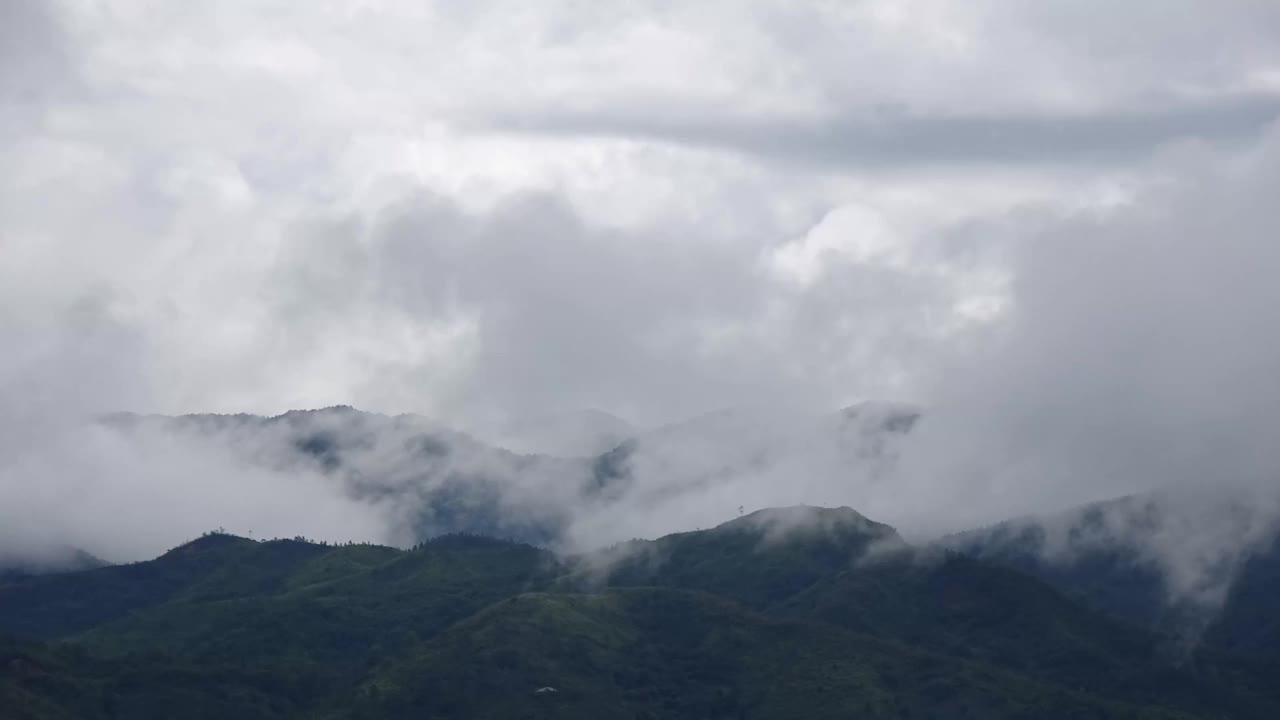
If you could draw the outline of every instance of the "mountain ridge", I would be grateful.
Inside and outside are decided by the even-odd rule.
[[[222,709],[247,717],[349,717],[478,716],[520,718],[552,702],[561,717],[591,717],[606,706],[675,718],[765,716],[800,712],[810,717],[902,716],[1074,717],[1080,715],[1140,717],[1268,717],[1280,704],[1265,687],[1262,660],[1202,657],[1194,670],[1160,660],[1157,636],[1082,606],[1036,578],[971,557],[909,546],[892,529],[848,508],[766,508],[717,525],[576,556],[558,556],[530,545],[469,534],[447,534],[404,550],[373,545],[316,543],[300,539],[258,541],[218,532],[199,537],[141,563],[0,584],[0,632],[29,638],[1,643],[0,698],[22,703],[31,718],[55,717],[58,707],[81,718],[113,717],[102,708],[148,706],[171,713],[214,692]],[[159,686],[160,667],[189,668]],[[536,688],[557,687],[556,699],[535,699]],[[42,676],[57,678],[62,689],[51,696]],[[887,539],[896,552],[869,552]],[[139,679],[123,686],[121,672]],[[80,601],[93,597],[92,613]]]

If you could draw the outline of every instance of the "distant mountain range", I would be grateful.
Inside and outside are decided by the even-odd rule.
[[[6,718],[599,718],[901,718],[1270,718],[1280,716],[1276,644],[1233,635],[1241,625],[1275,631],[1276,555],[1261,556],[1202,645],[1181,653],[1159,629],[1128,622],[1025,572],[941,546],[912,547],[888,527],[847,508],[786,507],[754,512],[715,527],[563,557],[526,544],[471,535],[443,535],[406,550],[363,544],[327,545],[298,540],[257,541],[216,532],[147,562],[0,582],[0,666],[0,705]]]
[[[612,518],[608,527],[589,528],[594,519],[609,519],[608,509],[625,496],[627,508],[651,508],[749,476],[813,475],[815,462],[826,468],[859,468],[869,474],[886,471],[894,458],[893,445],[919,418],[918,410],[902,405],[866,404],[827,414],[788,413],[766,408],[725,411],[635,434],[622,420],[597,412],[564,415],[553,421],[524,423],[507,435],[523,452],[514,452],[415,415],[388,416],[342,407],[290,412],[278,416],[226,415],[145,416],[120,412],[102,419],[103,425],[127,436],[176,436],[218,445],[229,457],[282,472],[300,469],[337,478],[350,498],[396,504],[395,537],[405,545],[449,532],[472,532],[545,546],[592,546],[629,530],[642,535],[647,527],[625,528]],[[713,518],[696,518],[692,525],[709,524],[732,514],[739,502],[727,502]],[[684,518],[668,512],[672,525],[663,530],[685,529]],[[547,449],[574,450],[567,456],[550,454]]]

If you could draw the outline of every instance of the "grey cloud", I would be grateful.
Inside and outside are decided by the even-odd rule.
[[[127,437],[102,426],[82,422],[58,427],[33,440],[32,451],[10,456],[0,468],[0,522],[4,525],[6,547],[26,548],[34,556],[60,545],[92,549],[92,553],[112,562],[142,560],[218,526],[259,537],[292,537],[298,535],[335,541],[357,538],[382,542],[394,541],[389,510],[376,504],[353,501],[334,480],[306,466],[276,467],[253,461],[270,443],[265,438],[229,451],[219,437],[180,433],[164,427],[146,427]]]
[[[23,313],[0,311],[0,335],[7,350],[0,359],[0,473],[5,473],[9,464],[42,446],[45,441],[83,423],[87,418],[145,398],[150,390],[145,375],[146,340],[141,329],[118,316],[109,294],[87,294],[66,307]]]
[[[8,162],[9,145],[23,140],[38,131],[48,109],[58,103],[76,100],[84,94],[79,75],[80,52],[64,25],[59,3],[36,0],[7,0],[0,4],[0,168]]]
[[[1243,164],[1199,158],[1176,166],[1178,180],[1105,217],[1050,220],[1038,229],[1034,220],[1013,233],[1013,284],[1006,323],[973,340],[954,361],[940,363],[930,402],[930,420],[921,426],[969,453],[977,465],[951,465],[951,475],[974,469],[974,478],[1011,500],[1026,492],[1042,502],[1052,497],[1063,504],[1147,488],[1156,483],[1273,483],[1280,458],[1266,436],[1280,398],[1280,340],[1272,330],[1272,310],[1280,300],[1272,279],[1280,269],[1280,254],[1271,238],[1275,215],[1270,199],[1280,184],[1275,135]]]
[[[480,426],[470,431],[492,444],[522,454],[540,453],[563,457],[594,457],[610,451],[636,435],[640,431],[624,419],[599,410],[589,410],[511,419]]]
[[[71,49],[53,3],[36,0],[6,0],[0,7],[0,99],[6,109],[12,110],[17,106],[37,103],[58,93],[69,79],[72,73]]]
[[[299,335],[290,354],[339,339],[332,331],[367,318],[401,317],[425,331],[434,320],[455,320],[467,328],[454,356],[466,360],[456,367],[448,361],[386,367],[382,387],[396,386],[445,417],[488,421],[597,407],[649,424],[746,402],[830,406],[833,385],[843,397],[872,395],[894,373],[903,372],[931,329],[930,318],[948,315],[951,289],[909,271],[848,263],[807,289],[784,288],[761,267],[761,254],[770,247],[764,237],[728,244],[677,231],[675,235],[594,228],[583,223],[563,201],[543,193],[513,200],[485,213],[466,213],[441,198],[414,193],[361,221],[341,221],[334,232],[316,227],[298,235],[281,258],[283,283],[272,291],[284,337]],[[846,311],[854,305],[876,309],[851,318]],[[892,348],[894,360],[878,356],[874,348]],[[385,399],[354,397],[355,404],[377,404]]]
[[[1152,100],[1149,107],[1100,110],[1092,113],[960,114],[927,113],[898,108],[849,109],[831,117],[811,120],[775,119],[679,108],[665,114],[647,106],[594,112],[534,113],[499,116],[487,122],[499,131],[571,137],[590,136],[630,138],[725,150],[769,160],[856,171],[973,165],[1091,165],[1130,162],[1177,141],[1239,142],[1255,138],[1280,115],[1280,95],[1270,93],[1231,94],[1207,100],[1175,102]]]

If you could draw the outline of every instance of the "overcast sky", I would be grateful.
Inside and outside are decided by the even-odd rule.
[[[646,427],[725,407],[781,404],[834,408],[865,398],[922,402],[935,417],[919,477],[968,480],[903,486],[955,507],[980,488],[1000,510],[1065,504],[1170,479],[1274,478],[1274,421],[1280,405],[1280,243],[1280,4],[1273,0],[705,2],[147,2],[0,0],[0,405],[9,452],[61,419],[100,411],[272,413],[341,403],[381,412],[413,412],[461,424],[598,407]]]

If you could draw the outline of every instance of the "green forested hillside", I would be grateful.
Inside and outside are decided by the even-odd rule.
[[[363,687],[357,707],[366,717],[529,717],[649,717],[701,718],[778,717],[836,718],[861,717],[1090,717],[1126,714],[1136,717],[1176,717],[1177,713],[1138,707],[1027,679],[982,663],[965,661],[812,623],[772,619],[708,594],[674,589],[634,588],[589,595],[535,594],[514,597],[459,625],[409,659],[379,671]],[[557,692],[534,693],[531,707],[529,689],[552,686]]]
[[[585,556],[562,558],[531,546],[473,536],[444,536],[407,551],[367,545],[328,546],[297,540],[258,542],[221,534],[207,535],[149,562],[0,583],[0,684],[0,717],[490,718],[1152,717],[1275,717],[1280,711],[1276,691],[1262,680],[1260,655],[1206,654],[1187,663],[1166,654],[1160,637],[1077,604],[1035,578],[970,558],[911,549],[890,529],[850,511],[791,508],[758,513],[709,530],[632,543]]]

